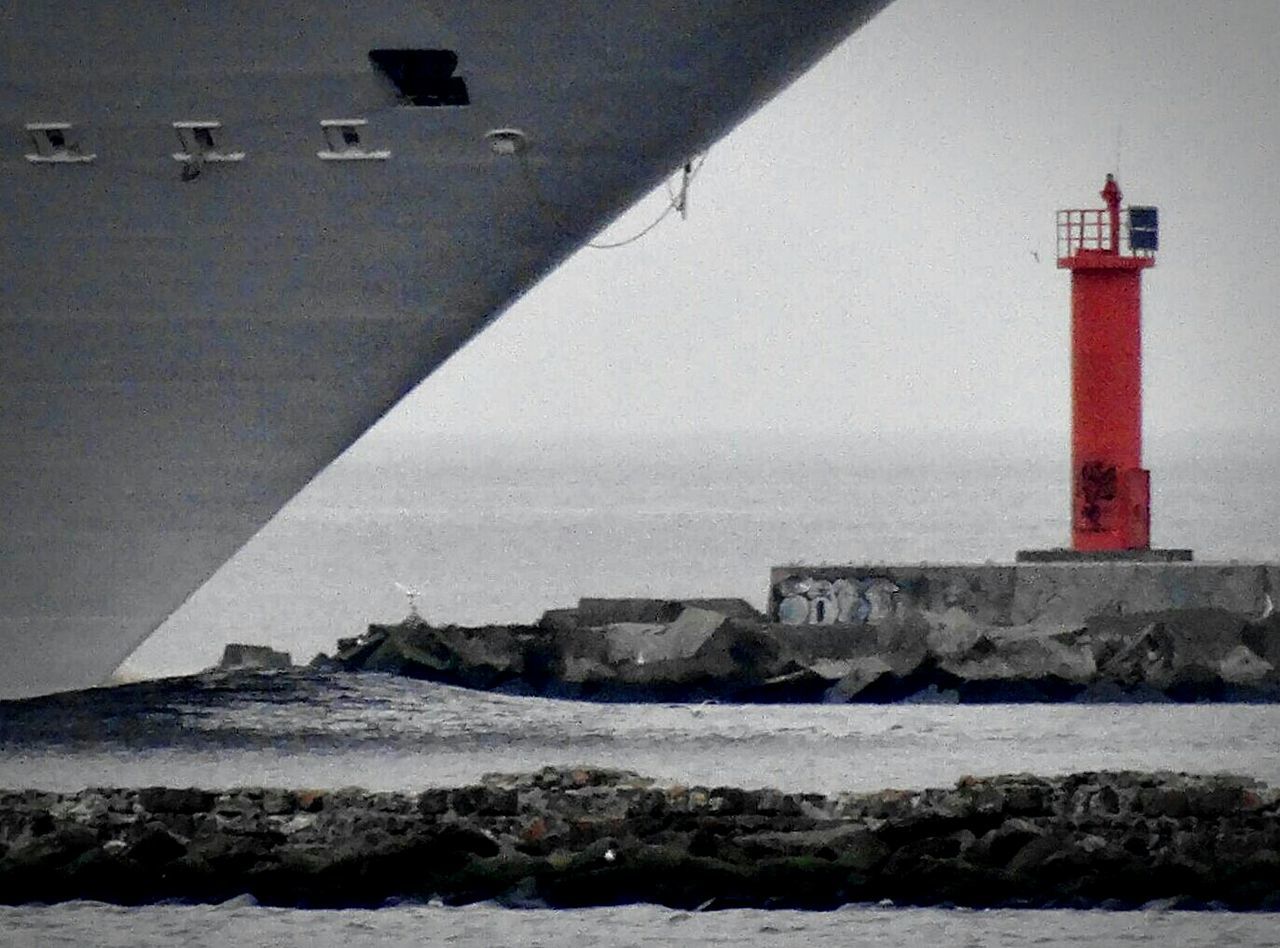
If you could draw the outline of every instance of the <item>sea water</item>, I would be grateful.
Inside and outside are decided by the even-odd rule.
[[[426,441],[375,438],[360,445],[319,477],[139,650],[132,663],[146,672],[191,670],[213,664],[227,638],[273,644],[304,660],[375,621],[399,621],[407,612],[406,589],[417,591],[416,606],[430,622],[471,624],[535,621],[544,609],[572,605],[582,596],[739,596],[763,608],[770,566],[788,564],[1011,560],[1018,549],[1063,546],[1068,538],[1068,463],[1065,440],[975,433],[877,438],[828,432],[802,437],[780,435],[579,442],[530,439]],[[1198,559],[1280,559],[1280,445],[1204,436],[1153,443],[1146,452],[1152,474],[1153,544],[1194,548]]]
[[[224,636],[306,650],[356,632],[371,618],[398,619],[408,605],[393,588],[397,579],[422,589],[416,605],[433,620],[481,622],[526,618],[582,595],[742,595],[761,605],[769,566],[781,562],[1008,558],[1016,548],[1062,543],[1065,466],[1056,458],[1013,452],[875,451],[819,445],[641,449],[582,455],[462,448],[408,454],[366,453],[329,472],[179,614],[140,659],[158,669],[200,649],[193,642]],[[1005,706],[845,706],[599,705],[484,694],[388,677],[292,674],[172,679],[0,706],[0,785],[68,790],[90,785],[275,785],[413,790],[475,779],[483,773],[576,763],[626,767],[668,781],[834,791],[951,784],[964,774],[1130,768],[1246,773],[1280,784],[1280,708],[1253,705]],[[0,945],[306,944],[312,948],[374,944],[806,945],[816,938],[865,945],[1280,944],[1280,918],[1270,915],[930,910],[862,906],[829,913],[734,911],[689,914],[651,906],[572,911],[517,911],[488,906],[399,905],[373,911],[318,912],[262,908],[240,901],[221,906],[114,907],[91,903],[0,908]],[[1254,453],[1213,468],[1190,446],[1156,477],[1157,543],[1192,546],[1209,558],[1277,558],[1275,463]]]
[[[300,911],[239,905],[124,908],[90,903],[75,904],[0,910],[0,936],[10,948],[182,946],[271,946],[275,948],[403,948],[446,944],[466,948],[565,948],[572,945],[599,948],[728,946],[732,948],[806,948],[815,944],[877,948],[940,946],[944,948],[997,948],[1032,945],[1047,948],[1143,948],[1224,948],[1280,945],[1276,915],[1219,913],[936,910],[854,906],[828,913],[746,910],[688,913],[648,905],[565,911],[509,910],[483,905],[461,907],[403,906],[374,910]]]

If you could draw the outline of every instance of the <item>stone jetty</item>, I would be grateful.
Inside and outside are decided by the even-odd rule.
[[[583,768],[486,777],[478,785],[401,793],[331,790],[88,789],[71,794],[0,790],[0,901],[13,904],[82,898],[134,905],[172,899],[211,902],[248,895],[265,904],[306,907],[377,906],[403,900],[440,900],[452,904],[494,899],[501,905],[566,907],[651,902],[682,908],[775,907],[829,909],[846,903],[891,901],[898,905],[1137,907],[1280,909],[1280,791],[1244,777],[1121,772],[963,778],[952,788],[833,796],[735,788],[665,785],[629,772]]]
[[[890,702],[911,699],[972,702],[1039,701],[1268,701],[1280,700],[1280,613],[1245,613],[1223,608],[1189,608],[1097,614],[1084,618],[1010,624],[1006,617],[984,617],[931,603],[929,609],[904,608],[872,597],[882,609],[869,608],[854,622],[792,623],[771,620],[739,600],[583,600],[576,609],[552,610],[536,625],[432,626],[417,616],[395,625],[372,625],[361,637],[342,640],[334,656],[318,656],[313,665],[331,669],[390,672],[467,687],[545,696],[599,700],[786,702]]]

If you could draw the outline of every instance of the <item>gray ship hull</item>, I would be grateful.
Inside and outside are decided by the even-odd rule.
[[[0,696],[26,695],[98,683],[292,497],[425,376],[638,196],[726,131],[884,5],[885,0],[640,0],[625,2],[276,3],[69,0],[11,4],[0,15],[0,511]],[[374,68],[369,53],[378,49],[453,50],[470,105],[413,105],[393,74]],[[527,150],[498,155],[486,133],[513,125],[526,133]],[[192,128],[215,122],[206,142]]]

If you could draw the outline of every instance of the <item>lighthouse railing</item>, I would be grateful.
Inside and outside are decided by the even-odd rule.
[[[1072,257],[1083,251],[1098,251],[1145,258],[1154,256],[1154,250],[1133,247],[1130,238],[1129,208],[1121,208],[1120,247],[1112,247],[1109,213],[1106,209],[1070,209],[1057,211],[1057,258],[1062,259]]]

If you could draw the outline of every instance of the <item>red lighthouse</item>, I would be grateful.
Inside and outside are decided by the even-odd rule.
[[[1121,190],[1110,174],[1101,193],[1106,206],[1102,209],[1058,211],[1058,267],[1071,270],[1072,402],[1072,548],[1079,552],[1145,550],[1150,547],[1150,480],[1142,461],[1141,271],[1154,265],[1158,240],[1156,208],[1146,207],[1121,208]]]

